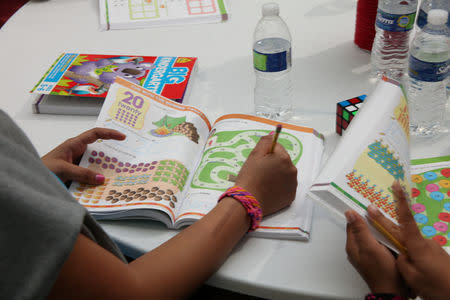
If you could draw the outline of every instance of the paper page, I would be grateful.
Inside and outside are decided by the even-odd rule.
[[[202,149],[210,128],[209,122],[203,114],[195,108],[179,104],[151,92],[119,77],[111,87],[95,126],[119,130],[127,136],[125,141],[101,140],[89,145],[81,161],[80,165],[100,173],[106,177],[105,184],[96,187],[78,183],[71,184],[70,190],[81,204],[88,208],[93,215],[104,217],[109,214],[121,215],[129,217],[139,215],[141,209],[149,208],[164,211],[173,221],[187,185],[187,180],[195,166],[195,158]],[[129,210],[135,210],[132,214]]]
[[[101,13],[100,17],[106,18],[102,27],[108,29],[139,28],[175,24],[215,22],[219,22],[227,19],[227,13],[223,0],[102,0],[100,5],[105,7],[106,13]]]
[[[239,171],[246,159],[261,137],[267,135],[274,130],[278,122],[247,115],[226,115],[217,120],[208,138],[203,154],[190,183],[190,188],[180,212],[180,220],[201,216],[207,213],[216,205],[218,197],[229,187],[233,185]],[[264,219],[257,232],[267,231],[274,233],[293,231],[296,235],[303,234],[309,234],[310,216],[310,210],[305,198],[305,194],[316,174],[323,148],[323,141],[313,129],[286,124],[283,124],[283,129],[278,138],[278,142],[285,147],[293,162],[298,167],[299,181],[296,199],[291,207]]]
[[[357,211],[362,215],[366,215],[367,206],[372,203],[378,207],[386,217],[395,222],[397,218],[391,185],[397,179],[406,191],[410,191],[409,148],[409,128],[407,103],[400,87],[390,82],[380,81],[375,90],[368,98],[366,102],[353,120],[335,151],[331,156],[312,188],[312,192],[327,188],[347,205],[343,206],[335,205],[336,210],[351,208]],[[332,207],[334,203],[326,203]],[[344,210],[337,213],[343,214]]]
[[[411,202],[411,211],[422,235],[426,238],[432,239],[436,241],[450,254],[450,233],[449,229],[450,215],[450,156],[438,157],[413,160],[411,162],[412,183]]]

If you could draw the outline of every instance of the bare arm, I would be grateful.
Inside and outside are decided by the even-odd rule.
[[[73,250],[63,267],[49,297],[51,299],[170,299],[187,297],[220,267],[233,248],[248,230],[250,225],[250,220],[244,207],[236,200],[228,197],[223,199],[211,212],[164,244],[127,265],[83,235],[79,235]],[[277,144],[274,153],[268,154],[272,139],[268,136],[262,138],[251,154],[238,175],[236,184],[243,187],[253,194],[261,204],[263,215],[267,215],[287,206],[294,200],[297,183],[297,171],[283,147]]]
[[[250,220],[243,206],[233,199],[225,198],[206,216],[164,244],[127,265],[105,250],[84,236],[80,234],[73,250],[65,264],[48,299],[173,299],[186,297],[219,268],[236,244],[249,228]]]

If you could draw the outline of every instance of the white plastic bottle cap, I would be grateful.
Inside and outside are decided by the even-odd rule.
[[[279,14],[279,6],[277,3],[273,2],[271,2],[263,4],[262,9],[262,15],[265,16],[278,16]]]
[[[433,25],[442,25],[446,23],[448,18],[448,13],[446,10],[440,9],[432,9],[428,12],[427,21],[427,22]]]

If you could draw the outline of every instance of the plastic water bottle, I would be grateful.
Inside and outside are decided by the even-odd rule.
[[[427,18],[428,12],[432,9],[441,9],[446,10],[450,13],[450,1],[448,0],[422,0],[421,4],[420,5],[416,22],[418,28],[421,29],[427,24]],[[450,30],[450,18],[448,18],[447,22],[447,26]]]
[[[277,3],[265,3],[262,7],[262,17],[259,21],[254,32],[253,59],[256,80],[254,92],[254,98],[256,115],[278,120],[288,120],[292,115],[292,94],[293,90],[291,76],[291,36],[288,28],[286,24],[279,15],[279,7]]]
[[[418,32],[412,43],[409,60],[408,83],[408,95],[410,115],[410,132],[414,135],[425,136],[434,135],[438,133],[444,120],[447,99],[446,82],[449,73],[450,51],[450,37],[449,30],[446,24],[448,17],[448,11],[439,9],[433,9],[428,12],[427,23],[422,30]]]
[[[450,13],[450,0],[422,0],[419,8],[418,15],[416,19],[416,30],[419,31],[426,25],[427,21],[427,17],[429,10],[434,9],[441,9],[445,10]],[[448,98],[447,109],[447,119],[450,120],[450,80],[447,80],[447,94]],[[450,31],[450,16],[447,21],[447,26]]]
[[[386,76],[400,81],[404,73],[407,66],[409,43],[409,38],[410,32],[414,25],[415,17],[418,3],[417,0],[379,0],[375,26],[376,32],[372,49],[371,61],[372,69],[372,76],[377,77]]]

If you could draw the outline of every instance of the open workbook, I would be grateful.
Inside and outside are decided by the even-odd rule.
[[[92,169],[105,175],[106,179],[102,186],[90,186],[74,182],[69,189],[76,199],[83,205],[98,219],[147,218],[162,221],[170,228],[178,228],[191,224],[206,214],[216,205],[218,197],[229,187],[234,185],[235,178],[247,157],[261,137],[273,131],[278,122],[253,116],[237,114],[225,115],[217,119],[212,127],[206,116],[199,109],[174,102],[119,77],[110,89],[97,121],[97,126],[116,129],[128,135],[125,141],[100,140],[89,146],[79,165]],[[285,147],[293,162],[297,166],[299,175],[296,199],[290,207],[265,218],[253,235],[287,239],[308,239],[311,225],[313,202],[306,194],[314,177],[318,174],[323,148],[323,137],[313,129],[283,123],[283,129],[277,141]]]
[[[396,205],[390,185],[397,179],[413,201],[421,204],[412,207],[414,212],[415,207],[424,212],[424,202],[429,202],[429,212],[433,217],[423,217],[416,214],[415,218],[425,237],[432,237],[437,234],[441,245],[448,248],[449,194],[450,183],[449,178],[449,159],[444,157],[440,159],[439,164],[431,165],[426,160],[410,162],[409,123],[407,102],[401,87],[395,82],[384,79],[378,83],[376,89],[369,95],[361,109],[351,123],[346,132],[311,187],[309,195],[328,207],[339,216],[343,216],[348,209],[354,209],[363,216],[367,216],[367,208],[371,203],[378,207],[383,214],[392,221],[397,223]],[[394,246],[377,231],[371,228],[375,236],[382,242],[395,250]],[[432,224],[428,224],[424,231],[419,218],[433,220]],[[429,182],[418,188],[416,185],[419,180],[424,180],[423,176]],[[423,175],[415,175],[411,178],[411,173],[419,173]],[[422,195],[418,198],[419,190]]]

